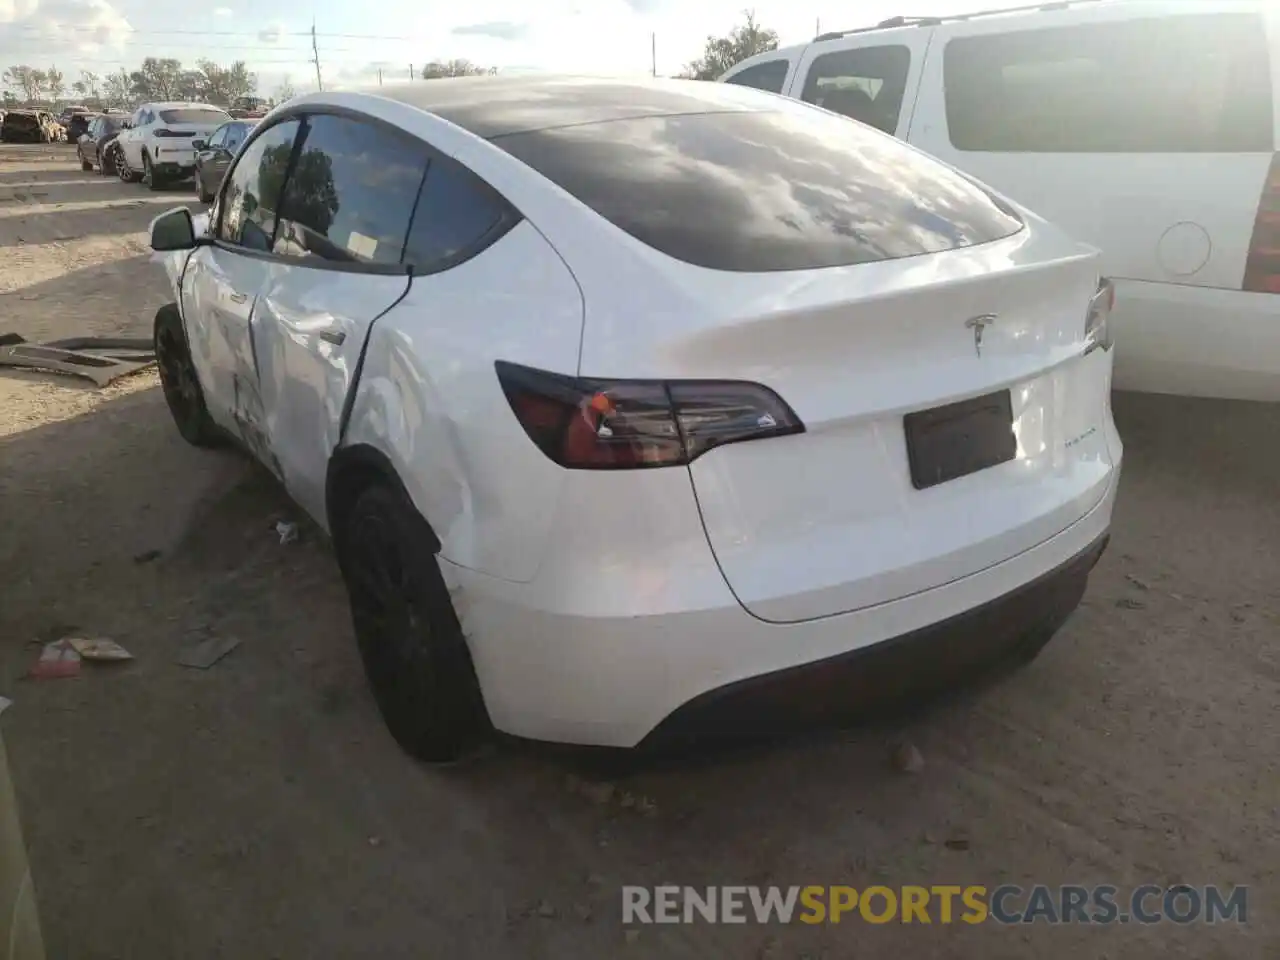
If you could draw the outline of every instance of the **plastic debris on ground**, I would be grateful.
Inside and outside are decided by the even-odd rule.
[[[179,665],[200,669],[208,669],[240,645],[240,639],[233,637],[207,637],[185,645],[176,660]]]
[[[89,638],[72,637],[65,639],[76,651],[82,659],[107,662],[116,662],[132,660],[133,655],[111,639],[103,637]]]
[[[6,697],[0,695],[0,714],[2,714],[12,705],[13,701]]]
[[[40,656],[29,673],[33,679],[54,679],[72,677],[80,674],[81,657],[72,644],[65,640],[59,640],[43,645]]]
[[[299,536],[298,524],[284,521],[278,521],[275,526],[281,545],[288,544],[297,541]]]

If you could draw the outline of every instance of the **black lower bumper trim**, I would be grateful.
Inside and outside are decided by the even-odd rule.
[[[826,659],[744,680],[702,694],[677,709],[646,737],[638,749],[664,752],[697,744],[765,738],[861,718],[874,711],[956,687],[1015,659],[1032,657],[1063,624],[1082,599],[1089,574],[1107,546],[1109,535],[1103,535],[1086,549],[1057,568],[1010,593],[954,617],[895,638]]]

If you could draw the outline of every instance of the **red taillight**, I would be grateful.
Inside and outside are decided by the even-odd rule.
[[[1273,157],[1256,214],[1254,228],[1248,251],[1243,286],[1243,290],[1251,292],[1280,293],[1280,154]]]
[[[496,367],[498,378],[515,415],[533,442],[553,461],[570,469],[632,469],[684,465],[711,449],[724,444],[804,432],[804,426],[787,404],[766,386],[740,381],[664,381],[602,380],[568,377],[498,360]]]

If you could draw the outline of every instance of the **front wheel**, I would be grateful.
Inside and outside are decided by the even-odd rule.
[[[160,308],[155,317],[154,328],[154,345],[163,393],[175,424],[183,438],[196,447],[214,447],[220,445],[223,437],[208,412],[201,387],[190,354],[177,305],[172,303]]]
[[[404,751],[421,760],[438,763],[459,759],[482,739],[490,725],[466,641],[431,546],[434,539],[425,521],[404,493],[379,481],[363,489],[345,516],[335,539],[340,568],[347,587],[354,629],[369,683],[386,726]]]
[[[162,185],[159,175],[155,171],[148,154],[145,151],[142,156],[143,167],[142,182],[153,192],[161,189]]]
[[[199,168],[196,168],[194,175],[195,190],[198,198],[201,203],[210,204],[213,199],[213,194],[208,192],[205,188],[204,179]]]
[[[133,172],[128,163],[127,155],[122,147],[116,149],[113,153],[117,175],[122,182],[129,183],[135,183],[139,181],[139,176]]]

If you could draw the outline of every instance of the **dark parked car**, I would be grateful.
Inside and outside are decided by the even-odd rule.
[[[114,154],[108,149],[124,126],[127,116],[123,114],[101,114],[90,118],[86,131],[77,138],[77,154],[83,170],[88,171],[97,168],[103,176],[115,175]]]
[[[207,141],[199,139],[193,141],[193,147],[196,151],[194,180],[197,194],[202,202],[210,203],[230,163],[257,121],[237,119],[223,124],[211,133]]]
[[[58,122],[65,127],[68,142],[73,143],[78,142],[79,137],[87,132],[88,127],[95,114],[86,110],[78,109],[64,117],[60,117]]]
[[[20,109],[7,111],[0,125],[0,141],[8,143],[50,143],[57,139],[57,126],[51,114],[47,111]]]

